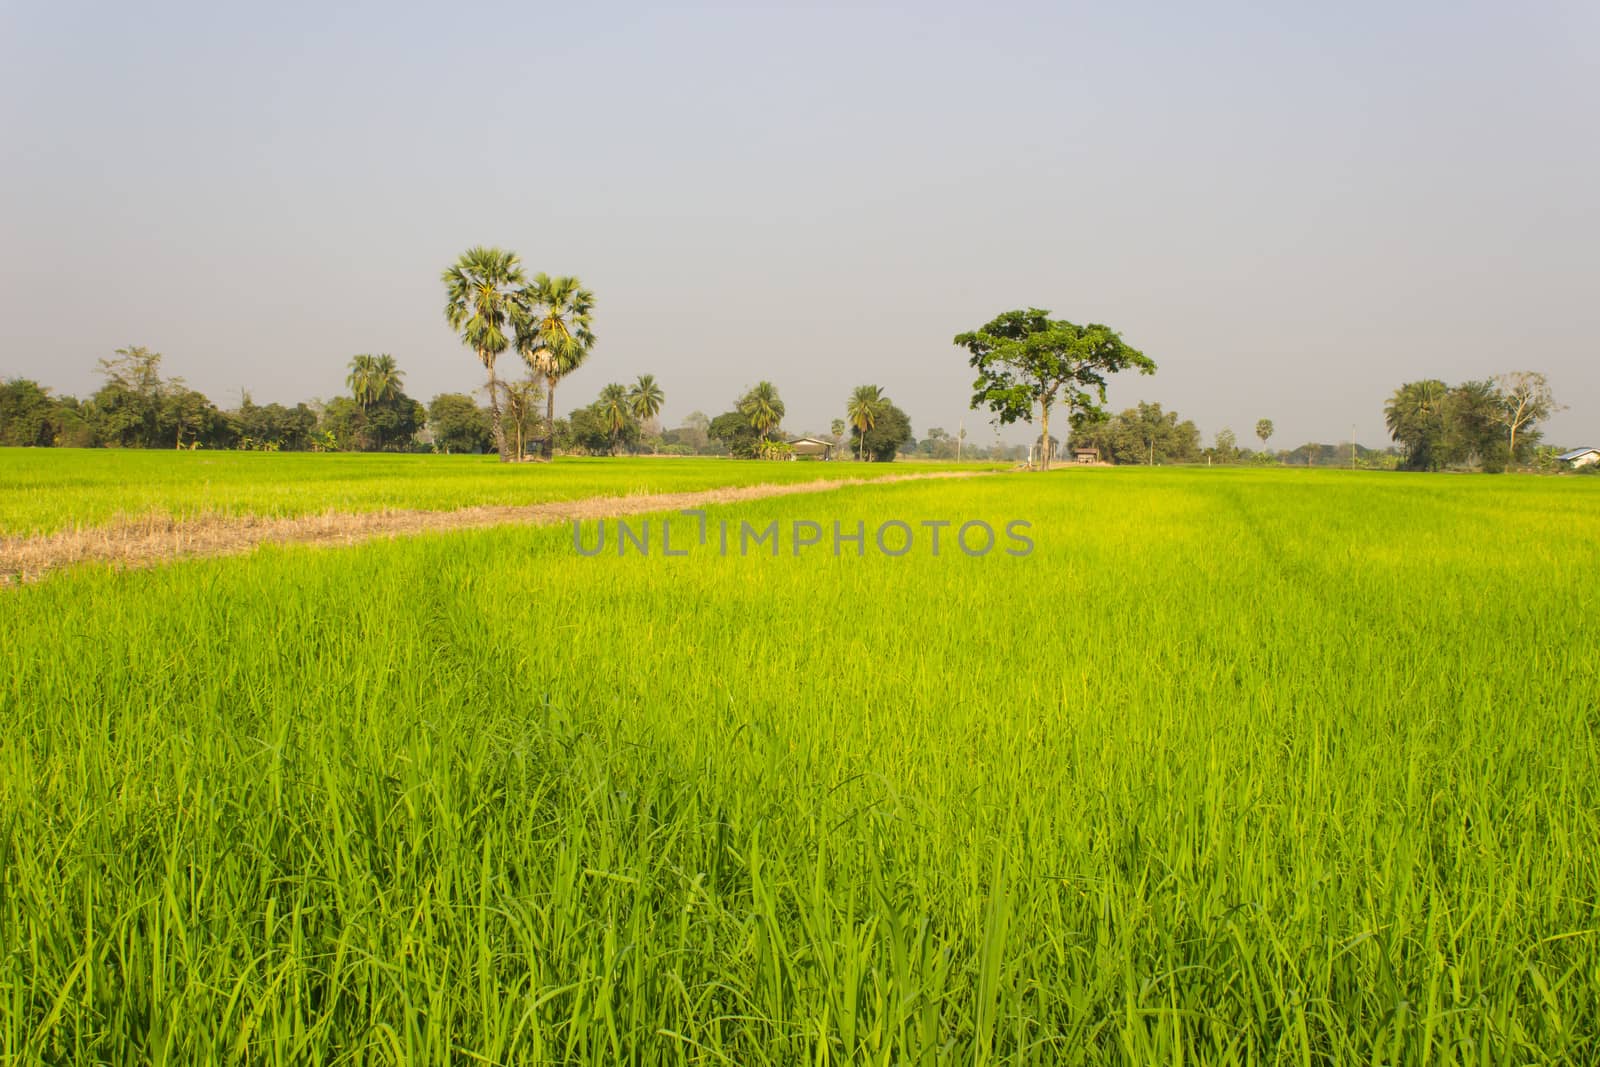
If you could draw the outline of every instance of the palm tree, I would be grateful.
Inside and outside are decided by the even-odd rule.
[[[847,406],[847,417],[860,436],[858,460],[866,460],[865,439],[867,431],[873,428],[882,409],[885,399],[880,387],[873,385],[864,385],[854,389]]]
[[[761,381],[741,398],[738,404],[738,411],[764,442],[781,422],[785,409],[776,389],[769,381]]]
[[[619,383],[611,383],[602,388],[597,405],[602,422],[608,432],[611,454],[615,456],[618,437],[627,428],[629,420],[634,414],[629,394],[625,387]]]
[[[629,393],[629,403],[633,414],[643,422],[656,417],[664,402],[664,393],[653,375],[640,375]]]
[[[514,253],[496,248],[474,247],[466,252],[442,276],[448,293],[445,315],[452,328],[460,332],[464,344],[475,352],[486,369],[492,429],[500,461],[505,462],[508,458],[499,402],[499,389],[494,367],[496,358],[510,346],[513,332],[521,333],[522,307],[517,295],[524,281],[520,261]]]
[[[403,380],[403,372],[399,371],[395,359],[386,353],[378,356],[362,354],[352,358],[347,383],[355,400],[365,409],[373,404],[393,399],[400,391]]]
[[[510,420],[515,436],[515,456],[519,461],[524,458],[524,444],[527,427],[536,416],[538,403],[541,398],[541,390],[538,381],[530,377],[519,381],[505,383],[502,388],[505,396],[505,417]]]
[[[523,324],[518,330],[517,347],[531,371],[543,377],[546,386],[547,422],[543,450],[544,458],[551,459],[553,447],[554,399],[557,383],[582,363],[596,341],[592,330],[593,294],[574,277],[551,277],[541,271],[519,294],[519,304],[523,310]]]

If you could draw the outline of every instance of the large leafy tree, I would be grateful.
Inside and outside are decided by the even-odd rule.
[[[495,373],[495,361],[523,331],[524,304],[521,299],[524,278],[519,258],[514,253],[497,248],[475,247],[466,252],[443,275],[447,296],[445,315],[451,327],[460,333],[463,343],[477,355],[486,370],[492,434],[502,463],[508,459],[499,399],[499,386]]]
[[[874,428],[887,403],[881,387],[874,385],[861,385],[853,391],[847,405],[846,414],[858,442],[858,460],[865,461],[867,457],[866,441],[868,432]]]
[[[869,461],[892,462],[902,447],[911,444],[914,440],[909,416],[887,397],[880,397],[875,409],[872,425],[863,431],[857,431],[859,436],[859,450]]]
[[[1049,441],[1049,410],[1058,403],[1065,405],[1070,417],[1077,412],[1100,409],[1105,401],[1107,376],[1131,368],[1145,374],[1155,373],[1156,363],[1140,351],[1126,344],[1115,330],[1100,324],[1078,325],[1065,320],[1052,320],[1047,310],[1032,308],[1005,312],[977,330],[956,335],[954,343],[970,351],[969,365],[977,371],[971,408],[987,407],[1001,426],[1018,421],[1032,422],[1035,406],[1039,410],[1042,439]],[[1042,466],[1047,469],[1050,458],[1046,449]]]
[[[487,414],[470,396],[460,393],[444,393],[434,397],[427,407],[427,426],[432,435],[434,448],[445,453],[482,453],[492,446],[492,433]],[[510,415],[513,386],[507,385],[504,390],[507,398],[506,415]]]
[[[575,276],[552,277],[540,272],[520,292],[518,298],[522,313],[522,323],[517,336],[517,347],[531,371],[544,379],[545,388],[547,428],[542,449],[543,458],[550,459],[553,455],[555,391],[558,383],[583,363],[595,343],[592,327],[594,297]]]
[[[742,396],[736,406],[736,410],[763,443],[769,440],[778,428],[785,413],[785,407],[775,386],[770,381],[761,381]]]
[[[54,444],[58,425],[57,402],[50,394],[50,390],[31,380],[19,378],[0,381],[0,446],[49,446]]]

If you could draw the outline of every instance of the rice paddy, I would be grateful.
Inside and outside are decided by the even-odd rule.
[[[361,513],[398,509],[449,510],[475,506],[520,506],[593,497],[688,491],[753,484],[788,484],[843,477],[866,479],[919,471],[999,469],[992,463],[830,464],[809,462],[754,463],[702,458],[562,459],[558,463],[501,465],[494,457],[363,453],[333,454],[197,451],[0,449],[0,536],[38,534],[156,516],[184,520],[206,517],[291,517],[328,512]]]
[[[1295,471],[1116,470],[858,486],[710,508],[711,523],[1031,522],[1032,553],[794,552],[578,555],[570,528],[476,530],[331,549],[284,547],[133,572],[83,567],[0,593],[0,1061],[139,1063],[1586,1063],[1600,1061],[1600,683],[1592,621],[1600,604],[1600,486],[1590,479],[1476,478]],[[27,503],[0,492],[10,528],[72,521],[77,495]],[[157,496],[193,505],[181,490],[87,492],[90,519]],[[543,468],[578,483],[649,476],[601,463]],[[269,488],[230,495],[238,507],[281,504]],[[715,471],[786,472],[806,464],[715,464]],[[405,493],[446,493],[427,475]]]

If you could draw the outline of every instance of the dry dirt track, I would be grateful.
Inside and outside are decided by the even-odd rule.
[[[524,506],[484,506],[445,511],[402,510],[365,513],[329,513],[296,517],[217,516],[180,520],[160,516],[44,535],[0,538],[0,585],[37,579],[52,570],[80,563],[107,563],[123,567],[142,567],[179,559],[244,553],[264,544],[349,545],[376,538],[511,525],[546,525],[657,512],[831,490],[841,487],[932,479],[976,477],[988,472],[956,472],[892,475],[870,479],[834,479],[800,483],[757,485],[690,492],[589,498]]]

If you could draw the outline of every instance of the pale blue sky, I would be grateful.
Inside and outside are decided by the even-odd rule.
[[[949,337],[1015,305],[1113,325],[1161,363],[1158,376],[1117,381],[1112,406],[1159,399],[1212,432],[1274,418],[1280,446],[1348,438],[1382,442],[1381,402],[1402,379],[1544,369],[1569,407],[1547,433],[1554,443],[1600,443],[1600,129],[1600,4],[1370,4],[757,6],[31,3],[0,2],[0,376],[22,374],[78,394],[95,388],[95,359],[128,342],[159,348],[168,367],[227,406],[245,386],[261,401],[336,395],[350,354],[387,351],[399,358],[413,396],[475,388],[481,371],[442,322],[440,272],[468,245],[514,248],[532,269],[580,275],[597,294],[599,348],[557,397],[565,411],[609,382],[652,371],[667,389],[666,418],[724,410],[745,385],[770,377],[789,403],[791,430],[825,429],[855,384],[877,382],[910,412],[917,432],[963,418],[971,375]],[[970,434],[991,440],[985,415],[966,415]]]

